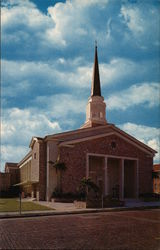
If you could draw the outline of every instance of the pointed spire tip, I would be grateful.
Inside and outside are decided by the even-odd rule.
[[[101,92],[100,79],[99,73],[98,58],[97,45],[97,41],[95,41],[95,56],[94,60],[93,73],[92,83],[91,92],[91,96],[101,96]]]
[[[97,40],[95,40],[95,46],[97,49]]]

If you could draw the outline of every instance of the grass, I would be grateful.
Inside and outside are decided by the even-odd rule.
[[[20,203],[18,198],[1,198],[0,201],[0,212],[18,212],[20,208]],[[28,201],[27,203],[26,201],[21,203],[21,211],[36,211],[36,210],[40,211],[49,210],[54,210],[50,208],[42,205],[36,204],[32,202]]]

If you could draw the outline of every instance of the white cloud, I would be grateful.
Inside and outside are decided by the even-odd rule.
[[[55,117],[56,119],[60,119],[67,118],[68,115],[73,115],[83,113],[85,112],[86,102],[88,101],[77,97],[70,94],[55,94],[57,95],[49,96],[50,97],[44,96],[40,96],[36,98],[35,103],[36,103],[43,106],[45,110],[46,113],[50,115],[49,116]]]
[[[2,7],[9,7],[13,6],[11,7],[19,5],[22,6],[31,7],[35,7],[35,4],[29,0],[22,0],[24,1],[20,0],[3,0],[1,1]]]
[[[2,118],[1,133],[1,165],[3,169],[5,161],[17,162],[20,161],[23,156],[29,151],[28,147],[32,136],[40,136],[44,137],[47,134],[53,134],[61,131],[60,124],[56,121],[50,120],[46,114],[40,112],[40,110],[31,110],[27,109],[11,108],[12,109],[3,110]]]
[[[99,5],[97,6],[104,7],[108,2],[108,0],[100,0],[102,1],[96,0],[89,0],[91,1],[85,0],[81,0],[81,6],[83,7],[87,7],[85,6],[89,7],[95,5]],[[79,4],[79,0],[70,0],[70,1],[74,6],[74,4],[78,6],[79,7],[80,7]]]
[[[91,1],[83,0],[80,1],[76,0],[69,0],[64,3],[58,3],[54,6],[48,8],[48,13],[51,17],[55,23],[55,27],[52,29],[48,29],[46,33],[47,36],[49,41],[54,43],[55,42],[59,43],[63,46],[65,46],[69,43],[72,43],[74,39],[74,41],[78,41],[79,39],[83,39],[83,37],[87,37],[87,39],[90,37],[94,37],[95,40],[96,35],[98,32],[90,20],[90,11],[92,7],[95,7],[97,12],[97,9],[102,9],[106,7],[108,3],[108,0],[89,0]]]
[[[99,65],[101,78],[105,85],[106,84],[114,84],[117,80],[121,80],[129,76],[129,75],[133,75],[138,68],[138,65],[134,62],[130,60],[123,58],[114,58],[107,64],[101,64]],[[142,63],[141,68],[141,74],[144,70],[144,66]]]
[[[127,85],[130,84],[137,79],[148,79],[148,76],[150,76],[151,72],[155,72],[156,75],[159,69],[159,67],[155,60],[138,61],[134,61],[130,59],[117,57],[110,59],[109,63],[100,63],[99,66],[100,73],[102,85],[113,85],[118,82],[119,83],[123,83],[123,87],[127,82]]]
[[[0,171],[4,171],[4,167],[6,162],[18,162],[29,152],[29,148],[25,146],[21,145],[14,145],[6,144],[1,146],[1,167]]]
[[[117,126],[119,127],[123,130],[129,134],[133,136],[142,142],[146,144],[150,147],[157,151],[158,152],[155,156],[154,161],[159,163],[160,161],[160,129],[158,128],[145,126],[143,125],[139,125],[132,123],[125,123]]]
[[[129,7],[123,6],[121,9],[121,14],[123,15],[124,19],[126,22],[126,23],[130,30],[132,30],[135,35],[138,35],[138,33],[143,33],[144,31],[145,25],[144,25],[145,20],[141,18],[141,13],[140,9],[139,9],[136,7],[132,8],[134,7]]]
[[[134,85],[127,89],[114,94],[109,97],[106,102],[108,106],[108,109],[112,110],[114,109],[121,110],[125,110],[130,107],[135,105],[139,105],[141,104],[146,105],[149,107],[158,106],[159,104],[159,95],[160,87],[159,83],[144,83],[140,84]]]
[[[152,7],[148,8],[144,1],[142,5],[136,4],[126,5],[121,8],[122,2],[115,9],[115,3],[107,0],[69,0],[64,3],[58,3],[48,9],[48,14],[42,13],[35,4],[27,0],[3,0],[1,16],[2,28],[2,44],[6,50],[3,53],[3,58],[12,58],[13,60],[2,60],[2,96],[5,106],[9,103],[12,107],[16,105],[19,106],[31,105],[31,100],[38,107],[33,110],[33,106],[27,109],[13,108],[4,110],[3,123],[3,135],[4,147],[12,154],[8,159],[18,161],[14,157],[14,142],[17,143],[17,152],[22,145],[28,145],[28,140],[34,135],[42,135],[54,132],[61,129],[59,123],[54,122],[54,118],[58,119],[63,118],[62,123],[66,123],[71,127],[75,121],[76,114],[84,114],[87,100],[79,97],[78,89],[83,91],[91,86],[92,72],[93,62],[89,63],[90,57],[90,46],[97,37],[98,43],[103,50],[101,55],[104,61],[112,57],[109,63],[103,63],[99,65],[102,87],[107,85],[111,94],[110,87],[115,89],[116,84],[120,83],[120,89],[136,82],[141,84],[134,85],[123,91],[114,94],[107,99],[108,109],[126,109],[132,105],[146,104],[149,108],[158,105],[158,86],[156,82],[158,69],[156,65],[156,60],[148,60],[148,58],[154,58],[153,45],[159,45],[159,41],[157,38],[159,25],[158,22],[158,8]],[[151,44],[151,49],[145,57],[148,61],[141,61],[143,55],[134,50],[134,44],[139,44],[141,48],[145,48]],[[146,142],[150,145],[158,145],[154,138],[149,138]],[[58,93],[59,91],[63,94],[56,94],[48,97],[47,94]],[[134,57],[134,59],[119,58],[124,55],[128,58]],[[27,96],[27,103],[21,99]],[[42,105],[43,112],[37,108]],[[14,56],[19,61],[13,61]],[[67,116],[72,114],[68,121]],[[33,61],[39,59],[44,61]],[[139,63],[136,57],[140,58]],[[73,58],[76,53],[77,58]],[[128,42],[124,41],[123,36]],[[73,94],[64,94],[68,92]],[[121,18],[119,15],[121,11]]]
[[[23,38],[22,33],[27,33],[23,36],[28,37],[26,41],[30,43],[34,41],[38,41],[37,47],[40,48],[39,44],[43,45],[46,49],[49,48],[56,47],[56,49],[60,47],[65,48],[69,44],[75,43],[74,45],[75,47],[77,42],[84,38],[88,40],[89,36],[93,41],[97,37],[97,33],[99,33],[99,38],[102,34],[102,31],[97,30],[92,23],[93,19],[90,21],[90,14],[91,8],[96,8],[96,13],[98,8],[99,10],[104,8],[107,6],[108,0],[100,0],[102,1],[94,0],[87,1],[85,0],[78,1],[73,0],[69,0],[64,3],[61,2],[57,3],[53,6],[48,7],[48,13],[44,14],[40,12],[36,5],[27,0],[11,0],[3,3],[2,8],[1,20],[2,26],[2,41],[9,43],[11,42],[14,43],[23,42]],[[32,33],[33,37],[32,38],[31,34],[34,30],[34,33]]]
[[[30,43],[36,43],[37,45],[36,49],[42,53],[42,52],[39,48],[43,47],[44,51],[50,48],[61,48],[65,49],[68,45],[72,45],[74,42],[74,48],[80,47],[84,41],[86,46],[88,46],[97,38],[99,43],[103,46],[106,47],[117,44],[117,40],[121,39],[121,43],[118,44],[120,48],[123,47],[124,37],[128,38],[128,43],[133,45],[139,43],[140,43],[141,48],[146,48],[146,44],[159,45],[159,30],[158,8],[151,6],[151,8],[146,4],[136,4],[133,8],[133,5],[125,5],[121,4],[115,8],[116,3],[108,0],[69,0],[63,3],[61,2],[57,3],[53,6],[48,7],[48,13],[45,14],[40,11],[35,4],[27,0],[11,0],[9,1],[3,1],[1,18],[2,26],[2,42],[8,43],[12,42],[14,44],[20,43],[24,46],[23,41]],[[124,24],[129,29],[124,31]],[[27,39],[24,39],[22,33],[24,34]],[[133,43],[133,38],[135,39]]]
[[[82,62],[84,62],[81,57],[74,60],[66,60],[61,58],[54,62],[36,62],[18,61],[14,61],[2,60],[2,91],[4,96],[11,97],[20,96],[20,94],[25,95],[27,94],[29,99],[29,93],[34,91],[37,87],[40,89],[44,88],[44,82],[46,87],[55,87],[59,88],[59,87],[63,86],[76,89],[77,87],[82,89],[85,88],[90,88],[91,84],[92,74],[92,66],[93,65],[89,64],[85,66],[81,66]],[[62,64],[66,68],[65,70],[60,64]]]
[[[134,42],[143,48],[147,48],[149,44],[153,46],[154,45],[159,44],[159,37],[160,33],[159,28],[160,28],[159,23],[160,25],[159,9],[152,5],[147,1],[141,4],[136,4],[135,6],[128,4],[130,5],[122,5],[120,13],[125,23],[135,39]]]
[[[42,29],[47,27],[49,25],[53,24],[52,20],[47,16],[43,14],[37,9],[35,5],[28,1],[23,1],[23,3],[22,5],[22,1],[18,1],[18,4],[12,7],[13,8],[2,7],[1,19],[2,29],[5,29],[11,27],[17,27],[19,24],[22,28],[22,24],[23,25],[29,28],[34,28],[32,29],[38,28]],[[27,3],[29,4],[24,4]]]
[[[21,44],[21,52],[24,54],[26,49],[37,50],[42,46],[47,46],[45,34],[46,30],[54,27],[54,23],[52,19],[47,15],[43,14],[36,6],[36,5],[31,2],[27,0],[16,0],[18,1],[12,0],[14,1],[9,1],[4,5],[2,6],[1,13],[1,18],[2,40],[2,44],[5,44],[6,46],[17,45],[17,46]],[[36,42],[36,47],[34,46]],[[25,46],[25,50],[24,49]]]
[[[27,61],[16,61],[2,60],[2,91],[5,96],[16,96],[22,94],[28,93],[38,86],[39,89],[44,87],[44,81],[46,88],[54,85],[56,87],[64,86],[70,88],[78,88],[82,89],[86,88],[90,88],[92,79],[93,63],[87,63],[84,58],[80,57],[73,59],[67,59],[61,57],[54,61],[49,61],[45,62],[41,61],[34,62],[34,61],[29,62]],[[99,63],[100,75],[102,87],[106,85],[112,85],[112,86],[118,82],[122,82],[125,84],[130,84],[127,79],[138,78],[147,78],[148,74],[154,70],[156,73],[156,65],[154,61],[137,63],[127,59],[123,58],[114,58],[107,64],[104,63],[100,64]],[[120,102],[119,98],[115,99],[111,106],[113,107],[114,102]],[[134,88],[129,91],[136,91]],[[152,66],[149,65],[152,63]]]
[[[29,143],[31,137],[35,135],[36,136],[43,136],[47,134],[48,133],[54,133],[61,130],[61,129],[57,121],[50,121],[50,119],[44,114],[40,113],[40,111],[36,112],[28,109],[24,109],[24,110],[17,108],[12,108],[3,111],[2,121],[1,134],[2,138],[1,139],[2,143],[6,144],[10,141],[10,144],[27,145],[27,143]]]
[[[75,127],[76,119],[75,115],[85,112],[86,100],[82,100],[75,97],[69,94],[58,94],[51,97],[45,96],[37,97],[34,104],[36,104],[37,108],[24,109],[16,108],[4,109],[2,114],[1,137],[1,141],[2,145],[1,152],[2,157],[1,162],[2,169],[6,161],[16,162],[20,160],[27,152],[29,150],[28,146],[32,136],[41,136],[43,137],[48,134],[53,134],[61,131],[61,126],[68,125],[71,129],[74,125]],[[40,105],[42,108],[38,108]]]

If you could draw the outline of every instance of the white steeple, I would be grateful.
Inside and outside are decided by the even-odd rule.
[[[89,97],[87,106],[86,111],[86,119],[85,123],[81,128],[98,126],[99,125],[104,125],[107,123],[106,118],[106,104],[105,104],[103,96],[101,96],[100,75],[99,74],[98,57],[97,48],[97,44],[95,47],[95,57],[94,61],[93,74],[91,90],[91,96]]]

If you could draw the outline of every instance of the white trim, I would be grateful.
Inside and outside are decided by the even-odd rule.
[[[83,129],[80,129],[82,128],[76,130],[70,131],[68,131],[61,133],[50,135],[45,136],[44,139],[47,140],[57,139],[59,142],[60,138],[61,137],[71,135],[84,133],[88,131],[92,131],[102,129],[106,127],[108,128],[115,127],[115,125],[110,123],[106,123],[105,125],[94,127],[87,127]]]
[[[32,160],[32,156],[30,156],[23,164],[18,167],[21,168],[25,165],[27,165],[25,164]]]
[[[153,153],[147,151],[150,151],[146,149],[145,150],[143,146],[140,146],[137,144],[141,142],[136,139],[138,141],[136,142],[131,141],[131,139],[127,139],[125,136],[121,135],[119,134],[121,133],[115,132],[114,134],[122,138],[126,141],[138,148],[150,155],[153,156]]]
[[[119,156],[111,155],[101,154],[91,153],[87,153],[87,155],[91,156],[89,155],[93,156],[91,155],[96,156],[111,158],[123,159],[126,160],[124,159],[129,160],[138,160],[138,158],[123,156]]]
[[[60,146],[69,145],[70,144],[77,143],[85,141],[99,138],[111,135],[115,134],[113,133],[115,132],[111,132],[103,134],[93,136],[89,136],[84,138],[73,140],[68,141],[64,142],[62,142],[58,145]]]
[[[124,197],[124,160],[132,160],[136,162],[136,176],[135,174],[136,182],[136,197],[138,200],[139,192],[139,162],[138,158],[131,157],[119,156],[109,155],[101,154],[91,153],[87,153],[86,156],[86,176],[88,179],[89,173],[89,156],[94,156],[103,157],[105,160],[105,169],[104,167],[105,173],[105,195],[109,194],[108,193],[108,184],[109,182],[107,170],[108,171],[107,165],[108,159],[109,158],[113,158],[120,159],[121,161],[121,182],[120,193],[120,197],[123,201]]]
[[[150,156],[153,156],[153,153],[149,152],[150,151],[146,149],[142,146],[138,145],[139,141],[137,139],[137,142],[132,141],[132,139],[127,139],[125,135],[121,135],[119,132],[113,131],[114,132],[110,132],[97,135],[93,136],[94,135],[90,136],[84,138],[72,140],[68,140],[60,143],[59,146],[69,145],[70,144],[79,143],[85,141],[91,140],[103,137],[106,137],[111,135],[115,135],[121,138],[126,141],[130,144],[133,145],[138,148],[145,152]]]
[[[33,147],[34,143],[38,141],[38,138],[36,137],[32,137],[31,141],[29,145],[30,148]]]
[[[65,147],[74,148],[76,146],[72,145],[66,144],[61,146]]]

